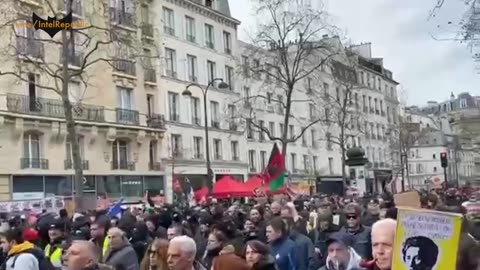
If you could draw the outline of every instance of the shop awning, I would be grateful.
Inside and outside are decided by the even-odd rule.
[[[252,195],[251,191],[244,184],[237,181],[233,178],[229,176],[225,176],[216,182],[213,186],[213,197],[218,199],[227,198],[232,198],[247,197]]]

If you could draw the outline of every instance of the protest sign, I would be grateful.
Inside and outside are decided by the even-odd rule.
[[[400,207],[404,207],[421,208],[420,196],[419,196],[418,192],[414,191],[409,191],[411,192],[406,192],[395,194],[394,195],[394,201],[396,206]]]
[[[410,208],[399,208],[398,211],[396,236],[395,240],[392,267],[392,270],[433,269],[456,269],[457,253],[461,230],[462,216],[458,214]]]

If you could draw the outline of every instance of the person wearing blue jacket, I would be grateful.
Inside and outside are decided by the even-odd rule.
[[[266,235],[268,243],[270,244],[272,255],[274,258],[279,270],[296,270],[295,255],[295,243],[290,239],[287,225],[283,220],[279,217],[271,220],[266,229]]]

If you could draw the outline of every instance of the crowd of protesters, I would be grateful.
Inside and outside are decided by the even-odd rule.
[[[3,252],[1,270],[49,270],[53,269],[82,270],[86,269],[97,270],[204,270],[357,270],[362,269],[391,270],[395,235],[397,210],[392,196],[388,194],[360,198],[319,195],[305,200],[288,201],[282,200],[259,203],[252,200],[247,204],[236,201],[221,202],[213,199],[201,206],[185,207],[166,205],[161,207],[127,208],[120,217],[111,217],[106,210],[75,214],[70,218],[64,209],[57,215],[48,212],[37,216],[12,216],[3,227],[0,236]],[[457,258],[457,270],[480,270],[480,214],[470,207],[478,204],[480,197],[479,191],[468,198],[455,192],[430,192],[421,196],[423,207],[443,211],[463,213],[464,218]]]

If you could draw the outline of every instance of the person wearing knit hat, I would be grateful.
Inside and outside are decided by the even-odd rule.
[[[362,260],[360,256],[355,251],[352,247],[354,242],[354,238],[350,234],[342,232],[336,232],[331,235],[326,242],[327,246],[327,254],[326,265],[319,269],[322,270],[356,270],[361,269],[359,265]]]
[[[35,244],[38,239],[39,236],[38,231],[32,228],[25,228],[23,231],[23,237],[25,241],[28,241]]]

